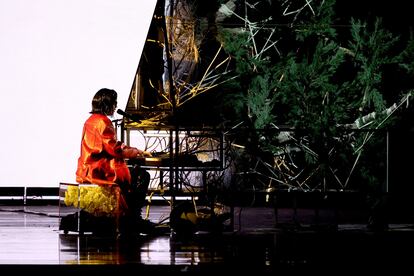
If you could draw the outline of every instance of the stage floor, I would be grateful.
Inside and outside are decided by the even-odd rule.
[[[354,267],[401,269],[410,265],[413,257],[410,253],[414,247],[414,223],[390,223],[387,230],[379,231],[368,230],[365,223],[350,223],[338,224],[334,227],[329,223],[331,214],[329,210],[319,212],[319,224],[307,224],[307,218],[314,217],[313,210],[300,210],[293,214],[291,209],[279,209],[276,216],[274,209],[265,207],[255,208],[236,208],[234,214],[234,230],[220,233],[199,232],[190,237],[181,237],[170,232],[156,236],[141,235],[135,239],[122,239],[112,236],[78,235],[74,233],[65,234],[59,230],[59,211],[57,206],[0,206],[0,271],[42,269],[53,270],[78,271],[92,269],[102,273],[132,268],[149,272],[178,272],[182,271],[199,273],[206,272],[210,273],[230,271],[242,272],[253,269],[258,272],[271,274],[278,271],[309,271],[309,269],[321,270],[335,268],[350,269]],[[152,206],[150,212],[150,220],[155,221],[169,215],[169,206]]]

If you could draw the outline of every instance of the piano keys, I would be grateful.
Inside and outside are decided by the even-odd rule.
[[[144,157],[133,159],[128,159],[127,162],[128,165],[137,165],[145,167],[163,168],[166,169],[174,167],[183,168],[195,169],[210,168],[220,168],[221,161],[215,159],[208,161],[204,162],[199,160],[196,154],[180,153],[176,158],[176,162],[174,162],[174,157],[170,153],[162,152],[155,152],[152,157]]]

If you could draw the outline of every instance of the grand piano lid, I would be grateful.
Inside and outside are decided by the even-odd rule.
[[[221,120],[219,112],[215,112],[214,108],[220,106],[217,97],[218,85],[225,80],[226,69],[230,59],[224,52],[220,43],[210,30],[215,27],[214,20],[217,7],[213,5],[206,5],[205,0],[186,1],[182,0],[158,0],[154,12],[144,47],[133,82],[125,111],[130,114],[136,114],[144,119],[137,122],[126,120],[125,127],[158,127],[174,125],[215,125]]]

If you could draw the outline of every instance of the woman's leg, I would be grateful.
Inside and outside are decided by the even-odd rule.
[[[143,233],[149,233],[153,232],[154,224],[148,221],[142,219],[141,211],[145,203],[147,192],[150,180],[150,175],[147,171],[137,166],[130,168],[131,176],[131,184],[124,185],[121,188],[125,201],[127,205],[127,211],[126,215],[121,218],[120,227],[121,233],[123,233],[127,236],[130,235],[134,235],[138,232]]]
[[[133,166],[135,167],[130,168],[131,174],[131,191],[132,189],[131,200],[134,202],[131,202],[132,206],[137,212],[139,217],[141,214],[141,210],[145,204],[148,188],[150,181],[150,174],[144,169],[138,166]]]

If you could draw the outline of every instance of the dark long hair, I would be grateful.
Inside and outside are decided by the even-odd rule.
[[[106,88],[101,88],[94,96],[92,102],[92,110],[90,113],[94,114],[98,114],[111,115],[114,113],[117,103],[117,92],[114,90]]]

